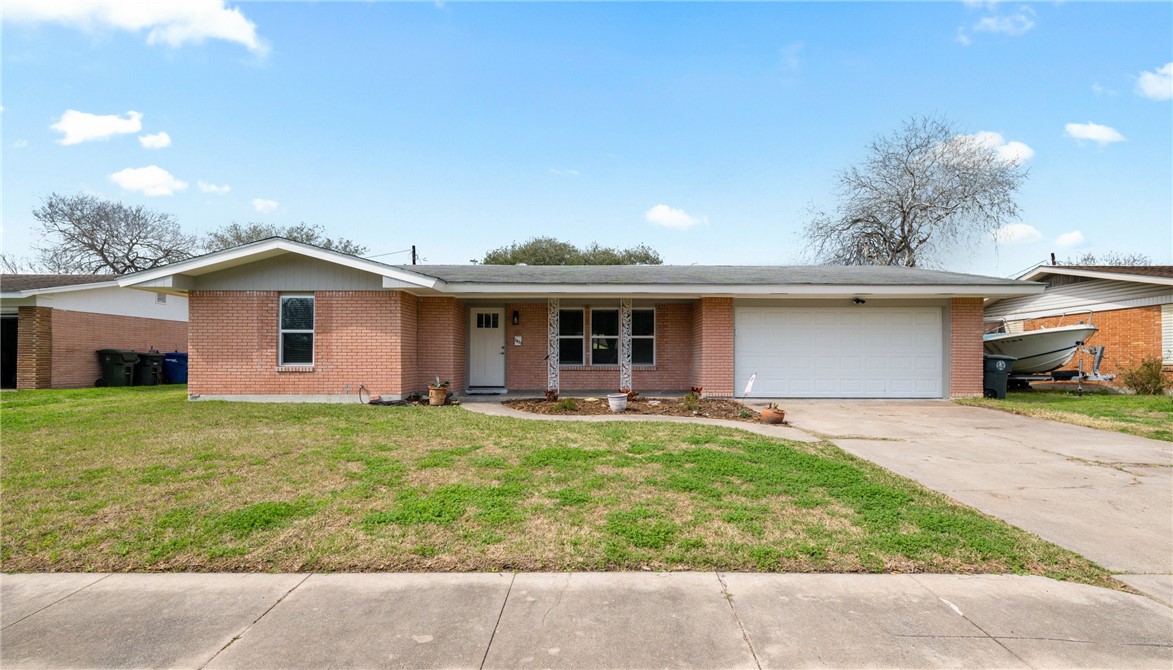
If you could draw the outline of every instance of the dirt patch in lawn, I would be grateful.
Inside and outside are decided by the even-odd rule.
[[[690,417],[721,419],[758,423],[759,413],[733,400],[709,398],[700,399],[691,404],[680,398],[647,398],[637,397],[630,401],[624,414],[635,415]],[[553,402],[540,398],[534,398],[505,401],[504,405],[520,411],[549,415],[582,416],[612,414],[606,397],[565,398]]]

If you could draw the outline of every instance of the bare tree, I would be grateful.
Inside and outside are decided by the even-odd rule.
[[[279,237],[351,255],[362,256],[368,252],[368,248],[345,238],[327,238],[323,226],[304,223],[286,227],[260,222],[250,222],[243,225],[233,222],[208,233],[202,241],[202,247],[208,252],[221,250],[273,237]]]
[[[1119,266],[1148,266],[1153,265],[1153,260],[1144,253],[1129,253],[1109,251],[1098,255],[1088,252],[1077,258],[1069,258],[1058,261],[1058,265]]]
[[[1019,210],[1013,196],[1027,176],[1020,160],[1000,154],[984,137],[959,134],[948,120],[941,118],[919,117],[910,119],[895,133],[875,139],[868,148],[868,156],[861,165],[848,167],[837,175],[839,203],[832,212],[815,211],[803,232],[810,245],[808,252],[817,261],[833,264],[922,266],[935,264],[941,254],[958,245],[990,237],[1004,223],[1017,217]]]
[[[39,273],[39,268],[35,262],[29,259],[15,256],[4,253],[0,253],[0,273],[13,274],[35,274]]]
[[[38,255],[37,264],[47,272],[93,274],[107,272],[122,274],[149,269],[190,257],[196,238],[183,234],[173,215],[148,209],[143,206],[130,206],[84,194],[65,196],[53,193],[32,213],[48,245],[36,248]]]

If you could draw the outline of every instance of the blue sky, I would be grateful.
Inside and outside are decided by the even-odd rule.
[[[27,255],[36,242],[31,212],[47,194],[88,192],[173,213],[191,233],[233,222],[315,223],[383,254],[416,245],[429,263],[464,263],[499,245],[546,234],[579,244],[652,245],[672,264],[787,264],[802,260],[801,231],[809,206],[832,206],[835,172],[863,158],[868,142],[913,115],[938,114],[1026,159],[1031,175],[1018,197],[1023,213],[1002,244],[957,250],[944,269],[1008,276],[1056,252],[1061,257],[1104,251],[1143,252],[1162,264],[1173,262],[1173,7],[1171,3],[771,3],[725,4],[229,3],[195,0],[177,6],[11,0],[4,6],[2,99],[3,243],[6,254]]]

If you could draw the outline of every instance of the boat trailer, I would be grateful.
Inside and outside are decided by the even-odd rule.
[[[1080,355],[1077,370],[1056,370],[1043,374],[1011,374],[1008,378],[1008,388],[1021,390],[1030,389],[1030,382],[1077,382],[1077,392],[1082,393],[1082,382],[1106,382],[1114,380],[1117,375],[1111,374],[1101,374],[1099,370],[1104,354],[1105,346],[1089,346],[1081,346],[1079,350],[1081,354],[1089,354],[1093,357],[1091,371],[1084,373],[1084,357]]]

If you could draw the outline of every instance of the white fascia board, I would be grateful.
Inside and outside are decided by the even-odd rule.
[[[3,297],[27,297],[46,294],[62,293],[93,289],[102,288],[115,288],[119,286],[119,282],[115,280],[108,281],[52,287],[33,289],[10,293],[3,294]]]
[[[1033,271],[1027,279],[1033,281],[1043,276],[1050,274],[1085,277],[1089,278],[1163,285],[1173,285],[1173,278],[1113,272],[1107,272],[1065,268],[1064,266],[1043,266]]]
[[[390,289],[410,290],[415,288],[432,289],[437,292],[445,292],[445,282],[437,278],[426,276],[421,276],[429,282],[425,284],[418,281],[406,282],[396,277],[388,275],[383,275],[383,288]]]
[[[307,257],[394,279],[411,285],[430,288],[438,281],[434,278],[401,270],[383,264],[282,239],[271,239],[261,241],[148,270],[124,276],[117,281],[120,286],[134,286],[175,275],[198,275],[245,264],[255,259],[269,258],[284,252]]]
[[[445,293],[457,295],[493,295],[521,297],[539,297],[553,295],[600,295],[722,297],[840,297],[865,296],[934,297],[1008,297],[1032,295],[1043,292],[1044,284],[1005,286],[962,285],[947,286],[927,285],[905,285],[887,286],[865,285],[687,285],[647,284],[621,285],[597,284],[506,284],[450,283],[441,289]]]

